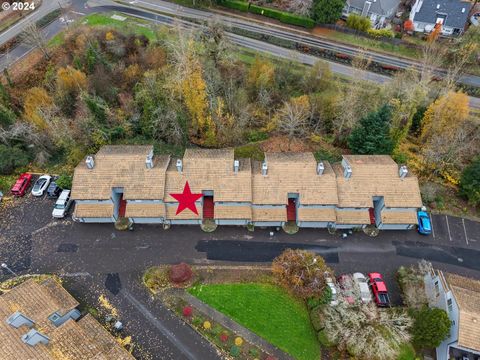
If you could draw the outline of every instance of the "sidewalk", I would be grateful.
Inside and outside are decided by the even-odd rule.
[[[170,289],[170,293],[174,294],[180,297],[197,309],[217,322],[243,338],[248,342],[264,350],[275,357],[280,360],[295,360],[291,356],[273,345],[254,333],[239,324],[230,318],[191,295],[182,289]]]

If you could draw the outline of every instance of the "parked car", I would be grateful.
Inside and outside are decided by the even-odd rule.
[[[0,191],[0,203],[3,199],[3,193],[4,192]]]
[[[30,184],[32,179],[32,175],[28,173],[22,173],[16,182],[11,189],[11,193],[15,196],[19,197],[24,196]]]
[[[43,175],[38,178],[33,187],[31,192],[33,196],[38,196],[36,197],[42,196],[45,192],[49,185],[51,180],[51,176],[47,175]]]
[[[353,280],[352,276],[349,274],[344,274],[340,276],[339,276],[337,280],[340,288],[340,291],[342,294],[347,303],[353,305],[357,300],[361,299],[357,299],[357,295],[355,292]]]
[[[353,277],[354,281],[360,292],[360,297],[362,302],[364,303],[368,303],[372,301],[372,294],[371,294],[367,279],[362,273],[358,272],[357,272],[352,275],[354,276]]]
[[[63,190],[60,195],[56,202],[53,210],[52,215],[55,218],[64,218],[71,204],[70,195],[70,190]]]
[[[332,278],[327,274],[325,276],[325,280],[331,291],[331,299],[330,304],[331,306],[335,306],[338,305],[337,290],[334,283]]]
[[[424,235],[430,235],[432,232],[432,230],[430,218],[427,212],[423,210],[417,211],[418,229],[419,234]]]
[[[50,184],[47,189],[47,196],[51,198],[55,198],[59,196],[63,189],[58,186],[55,180],[58,178],[54,177],[56,178],[53,178]]]
[[[387,288],[382,276],[380,273],[369,273],[368,276],[369,280],[369,284],[372,291],[374,300],[377,306],[382,307],[390,307],[390,301]]]

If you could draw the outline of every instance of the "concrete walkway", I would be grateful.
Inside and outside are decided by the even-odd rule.
[[[191,295],[182,289],[171,289],[170,292],[184,299],[188,303],[218,323],[240,336],[248,342],[262,349],[280,360],[294,360],[294,358],[249,330],[236,322],[230,318]]]

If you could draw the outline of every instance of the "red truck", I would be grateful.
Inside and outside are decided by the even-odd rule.
[[[387,288],[382,276],[380,273],[368,273],[369,284],[371,289],[374,296],[374,300],[377,306],[382,307],[390,307],[390,301]]]
[[[31,182],[32,178],[32,174],[26,173],[22,173],[16,182],[11,189],[11,193],[15,196],[19,197],[24,196]]]

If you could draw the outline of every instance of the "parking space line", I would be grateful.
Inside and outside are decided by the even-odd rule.
[[[429,214],[431,227],[432,231],[433,240],[434,238],[435,240],[435,233],[433,223],[433,219],[431,215],[432,214]]]
[[[469,245],[469,243],[466,229],[465,224],[464,218],[462,218],[462,221],[464,232],[466,244]]]
[[[450,241],[452,241],[452,237],[451,236],[449,224],[448,220],[448,216],[446,214],[445,216],[447,227],[449,238]]]

